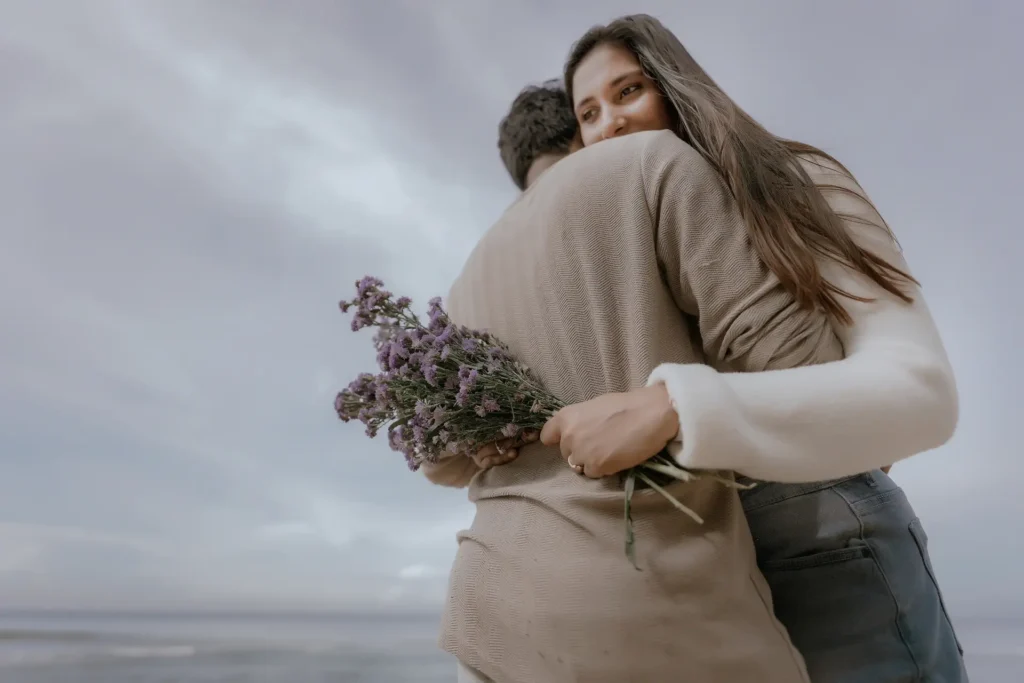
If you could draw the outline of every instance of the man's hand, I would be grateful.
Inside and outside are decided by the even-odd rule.
[[[486,445],[476,452],[472,457],[477,466],[482,470],[486,470],[492,467],[506,464],[518,457],[520,447],[537,441],[538,433],[528,431],[516,438],[502,440]]]
[[[592,479],[612,475],[642,463],[660,452],[678,434],[678,418],[664,386],[660,384],[623,393],[606,394],[582,403],[563,408],[550,419],[541,432],[540,440],[548,446],[559,445],[563,456],[572,468]]]

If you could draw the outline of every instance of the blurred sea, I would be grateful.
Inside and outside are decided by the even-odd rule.
[[[0,683],[452,683],[455,673],[455,661],[436,647],[439,617],[419,615],[404,616],[294,615],[252,616],[7,613],[0,611]]]
[[[454,662],[435,647],[438,618],[424,615],[324,616],[251,616],[0,613],[0,683],[454,683]],[[958,630],[966,650],[972,683],[1018,683],[1024,670],[1024,619],[982,620],[958,620]]]

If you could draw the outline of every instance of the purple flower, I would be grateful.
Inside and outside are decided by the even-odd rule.
[[[466,366],[460,368],[458,376],[460,381],[460,389],[464,387],[466,391],[470,391],[476,384],[480,375],[477,370]]]
[[[410,471],[416,472],[420,467],[420,463],[416,459],[413,453],[404,453],[405,457],[406,463]]]
[[[368,373],[361,373],[347,386],[347,391],[359,397],[364,398],[372,394],[374,376]]]
[[[367,275],[356,283],[358,297],[363,297],[368,293],[384,285],[383,282],[379,279],[375,277]]]
[[[390,448],[403,454],[411,470],[437,460],[442,450],[470,456],[479,445],[500,437],[521,435],[523,426],[501,423],[503,410],[524,415],[530,410],[543,413],[545,397],[531,388],[517,385],[509,372],[528,376],[529,370],[514,360],[506,346],[489,333],[455,325],[443,308],[440,297],[429,300],[427,321],[421,322],[412,309],[412,301],[407,297],[394,297],[377,277],[367,276],[356,282],[356,297],[338,304],[342,312],[351,314],[352,329],[377,328],[373,340],[378,369],[376,374],[360,373],[335,399],[335,409],[342,421],[361,420],[371,438],[384,430]]]
[[[342,422],[348,422],[352,419],[345,411],[344,398],[345,400],[345,392],[339,392],[336,397],[335,402],[335,410]]]
[[[391,430],[388,435],[388,442],[393,451],[401,451],[404,449],[405,445],[403,438],[403,428],[400,426]]]
[[[427,433],[423,426],[417,424],[413,426],[413,433],[415,441],[419,444],[425,444],[426,442]]]
[[[451,338],[454,332],[452,326],[447,325],[435,335],[434,344],[435,348],[441,348],[447,345]]]
[[[428,303],[428,329],[433,332],[447,326],[448,324],[448,317],[443,308],[440,297],[434,297]]]

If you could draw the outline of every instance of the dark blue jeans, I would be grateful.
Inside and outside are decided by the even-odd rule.
[[[775,612],[805,658],[812,683],[967,683],[962,653],[931,566],[925,532],[901,488],[879,469],[869,473],[836,481],[811,484],[762,483],[741,495],[757,551],[758,563],[771,588]]]

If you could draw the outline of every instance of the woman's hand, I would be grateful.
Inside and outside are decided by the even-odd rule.
[[[492,467],[506,464],[514,460],[519,454],[518,450],[521,446],[538,441],[538,433],[528,431],[515,438],[505,439],[484,446],[473,455],[472,459],[481,470],[486,470]]]
[[[577,472],[591,478],[599,478],[617,473],[642,463],[660,452],[678,433],[678,416],[673,407],[667,391],[662,384],[622,393],[609,393],[585,402],[563,408],[550,419],[541,432],[540,439],[546,445],[559,445],[562,455]]]

